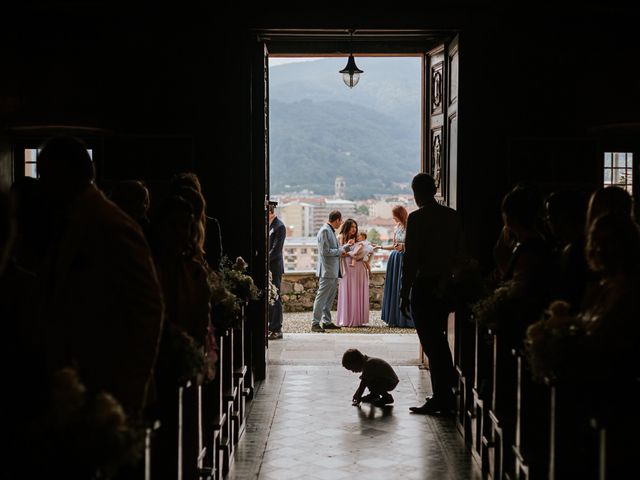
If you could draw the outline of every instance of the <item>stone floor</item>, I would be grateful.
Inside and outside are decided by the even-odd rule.
[[[366,479],[481,480],[480,470],[465,446],[452,418],[412,415],[407,407],[422,403],[430,391],[429,372],[417,366],[417,341],[406,335],[364,335],[290,334],[282,341],[270,342],[269,354],[270,364],[266,381],[262,382],[250,407],[245,433],[239,443],[228,479],[286,480],[291,479]],[[392,363],[401,381],[393,393],[395,405],[382,409],[365,404],[359,407],[352,407],[351,398],[358,384],[358,375],[341,368],[339,360],[345,345],[355,346],[368,354],[384,356]]]

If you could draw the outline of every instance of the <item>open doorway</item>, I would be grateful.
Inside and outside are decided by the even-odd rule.
[[[400,204],[410,212],[416,208],[410,186],[412,176],[421,170],[421,86],[422,60],[419,55],[404,57],[358,57],[359,67],[364,70],[361,82],[353,89],[346,88],[337,72],[344,66],[344,58],[291,57],[269,58],[269,97],[270,199],[278,202],[277,213],[286,226],[286,238],[284,244],[284,268],[286,274],[314,274],[317,264],[317,232],[327,220],[330,210],[340,210],[344,220],[351,218],[357,221],[359,231],[365,231],[369,243],[386,245],[393,241],[394,225],[392,208]],[[286,300],[290,311],[301,311],[311,305],[305,291],[286,288]],[[378,249],[367,259],[372,273],[385,272],[390,250]],[[370,297],[376,311],[380,308],[381,293],[378,288]]]
[[[458,53],[456,32],[359,32],[361,40],[353,50],[360,69],[365,70],[359,83],[351,91],[343,84],[338,71],[344,67],[348,54],[348,38],[344,32],[274,32],[260,32],[258,37],[261,42],[259,57],[264,59],[264,98],[254,98],[254,105],[262,104],[265,108],[264,137],[264,160],[266,167],[265,194],[269,200],[278,201],[279,213],[285,220],[287,231],[291,239],[302,239],[295,245],[289,244],[283,251],[284,269],[295,275],[297,270],[306,270],[312,277],[317,264],[317,224],[326,222],[319,213],[328,213],[332,206],[343,209],[343,217],[361,215],[368,218],[364,210],[384,207],[372,205],[377,196],[394,195],[410,208],[414,208],[410,182],[414,174],[426,170],[439,180],[439,200],[455,208],[457,195],[457,153]],[[372,167],[367,160],[353,155],[362,151],[353,135],[354,128],[368,124],[357,115],[362,108],[372,108],[386,96],[380,94],[361,106],[353,102],[354,98],[368,96],[363,85],[383,62],[398,59],[414,61],[416,90],[415,119],[394,123],[397,130],[402,123],[410,125],[403,133],[413,128],[416,134],[412,153],[407,153],[412,147],[407,139],[402,144],[406,152],[399,155],[412,158],[413,163],[405,172],[402,181],[392,178],[395,169],[404,165],[390,154],[374,172],[383,174],[361,177],[378,182],[379,192],[371,193],[365,182],[344,168],[337,168],[326,159],[309,159],[309,152],[314,150],[331,156],[338,166],[359,167],[366,172]],[[289,282],[282,295],[299,298],[310,287],[311,293],[296,308],[303,311],[302,322],[307,330],[311,324],[311,311],[315,287],[311,279]],[[325,128],[314,128],[308,111],[325,101],[323,115],[333,130],[333,134]],[[290,162],[301,158],[317,164],[318,170],[302,168],[303,179]],[[312,139],[312,148],[298,148],[314,135],[330,142],[333,150],[318,148],[317,138]],[[365,228],[378,241],[389,241],[392,224],[382,231]],[[304,134],[290,135],[288,141],[273,137],[292,126],[298,129],[307,128]],[[300,116],[283,123],[277,115],[291,108],[294,102]],[[285,70],[303,72],[304,81],[297,84],[282,74]],[[383,273],[381,282],[384,286],[385,252],[381,252],[374,264]],[[305,98],[302,89],[310,85],[317,89],[317,97]],[[324,85],[328,80],[341,90],[332,95]],[[382,141],[376,155],[389,149],[394,142]],[[349,105],[340,108],[340,98],[349,96]],[[279,95],[289,96],[289,105],[280,101]],[[419,358],[417,337],[410,335],[416,341],[415,358]],[[340,125],[336,118],[347,118],[350,122]],[[283,149],[288,149],[289,164],[284,160]],[[393,201],[386,201],[388,210],[393,207]],[[401,191],[388,191],[389,185]],[[389,109],[399,107],[396,100]],[[268,254],[268,238],[264,249]]]

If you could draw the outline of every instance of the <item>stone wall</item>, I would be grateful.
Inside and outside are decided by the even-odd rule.
[[[313,272],[298,272],[294,273],[284,273],[282,281],[281,290],[284,312],[295,312],[312,311],[313,304],[318,286],[318,279]],[[370,276],[370,310],[381,310],[381,305],[384,285],[384,281],[386,272],[382,271],[373,271]],[[334,309],[337,308],[334,301]]]

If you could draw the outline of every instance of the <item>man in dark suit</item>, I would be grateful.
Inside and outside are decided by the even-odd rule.
[[[278,297],[274,304],[269,307],[269,334],[268,338],[272,340],[283,339],[282,328],[283,317],[282,304],[280,292],[282,277],[284,271],[283,250],[286,233],[286,228],[282,221],[275,215],[275,209],[278,203],[270,200],[268,217],[269,219],[269,267],[272,277],[272,281],[277,289]]]
[[[401,310],[407,314],[410,304],[417,333],[424,351],[428,356],[433,395],[422,406],[409,408],[414,413],[423,414],[449,413],[454,406],[454,394],[453,390],[455,375],[451,353],[447,338],[448,316],[452,309],[444,297],[444,289],[453,267],[463,250],[463,238],[460,217],[453,209],[438,204],[434,198],[436,191],[435,180],[429,175],[420,172],[413,178],[412,185],[415,201],[419,208],[409,215],[406,229],[405,252],[401,285]]]

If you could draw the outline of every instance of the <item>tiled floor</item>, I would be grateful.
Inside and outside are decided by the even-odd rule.
[[[423,416],[410,414],[407,407],[420,404],[429,392],[428,372],[417,367],[417,344],[394,338],[407,336],[381,335],[339,335],[321,334],[300,336],[287,339],[294,344],[270,342],[270,356],[274,356],[266,381],[262,383],[251,406],[245,434],[239,442],[229,479],[285,480],[290,479],[364,479],[368,480],[385,479],[481,479],[481,474],[456,429],[453,418]],[[364,404],[360,407],[351,406],[351,398],[358,384],[358,375],[342,368],[338,358],[346,345],[354,346],[371,355],[383,355],[394,364],[401,382],[393,393],[395,405],[383,409]],[[294,352],[297,347],[306,352],[325,349],[326,355],[321,357],[312,355],[286,356],[287,351]],[[414,365],[397,365],[414,356]]]

